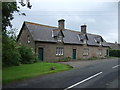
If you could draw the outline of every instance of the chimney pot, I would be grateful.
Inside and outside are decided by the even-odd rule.
[[[86,29],[87,25],[83,24],[85,25],[81,25],[81,33],[85,34],[86,33]]]
[[[65,20],[64,19],[60,19],[59,21],[58,19],[58,26],[60,29],[64,29],[65,23],[64,25]]]

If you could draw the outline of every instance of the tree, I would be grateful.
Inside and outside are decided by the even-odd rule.
[[[14,18],[13,13],[16,12],[20,15],[25,15],[25,14],[20,12],[20,8],[21,7],[17,6],[17,2],[2,2],[2,65],[4,66],[19,65],[21,60],[21,54],[18,49],[16,45],[15,37],[14,33],[15,35],[14,31],[15,33],[15,29],[12,29],[12,28],[11,20],[15,19]],[[11,29],[9,30],[7,30],[7,27],[10,27]],[[30,6],[31,8],[30,3],[26,3],[30,5],[26,6],[28,7]]]
[[[12,28],[11,20],[15,19],[14,18],[13,13],[16,12],[20,14],[18,15],[25,15],[25,13],[21,13],[20,11],[20,7],[18,5],[17,7],[17,2],[2,2],[2,29],[3,33],[6,33],[6,29],[9,25],[10,28]],[[27,0],[27,4],[27,8],[31,9],[32,5],[30,5],[30,2],[31,1]],[[23,0],[20,1],[22,2],[18,2],[23,6],[25,6],[26,4],[24,4]]]
[[[2,32],[5,33],[6,33],[6,29],[9,25],[12,29],[11,19],[12,21],[14,19],[13,14],[15,12],[20,12],[19,9],[19,7],[17,7],[17,3],[15,2],[2,2]]]
[[[19,65],[20,64],[20,60],[21,56],[17,48],[16,49],[16,44],[15,40],[14,40],[11,38],[7,36],[4,36],[2,37],[3,41],[2,48],[3,46],[2,51],[2,63],[3,67],[6,66]]]

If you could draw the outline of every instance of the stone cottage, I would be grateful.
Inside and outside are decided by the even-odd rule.
[[[35,52],[36,55],[38,56],[39,60],[44,61],[48,61],[57,60],[69,57],[73,59],[89,58],[94,57],[104,57],[108,55],[109,55],[109,45],[102,37],[102,36],[94,34],[87,33],[87,26],[85,25],[81,25],[81,29],[80,31],[70,30],[65,28],[65,20],[63,19],[59,20],[58,21],[58,27],[55,27],[46,25],[36,24],[38,23],[26,22],[26,20],[23,24],[17,39],[17,44],[20,45],[24,43],[25,44],[31,47],[32,47]]]

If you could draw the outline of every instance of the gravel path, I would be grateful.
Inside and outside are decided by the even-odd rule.
[[[115,59],[116,58],[112,59],[106,59],[92,60],[78,60],[66,62],[57,62],[59,63],[69,65],[73,67],[74,68],[78,68],[91,65],[94,64],[98,64],[104,62],[108,63],[107,62],[108,60],[112,60],[111,61]],[[117,57],[116,59],[118,59]]]

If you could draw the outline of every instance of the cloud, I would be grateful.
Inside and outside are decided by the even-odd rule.
[[[66,19],[65,23],[65,27],[74,30],[80,30],[80,25],[83,24],[87,24],[87,32],[92,33],[98,34],[104,37],[105,40],[113,42],[117,41],[117,36],[115,35],[119,33],[115,32],[118,30],[117,25],[117,18],[118,20],[117,13],[118,15],[117,10],[118,6],[116,5],[119,4],[114,1],[115,2],[110,2],[111,0],[107,2],[102,1],[104,0],[99,0],[100,2],[92,0],[92,3],[91,0],[87,1],[81,0],[30,0],[32,5],[32,9],[29,9],[25,7],[21,7],[21,12],[25,12],[27,16],[20,16],[16,14],[15,13],[15,18],[12,22],[14,27],[15,27],[19,29],[25,20],[38,23],[44,24],[46,25],[57,26],[58,22],[57,21],[62,18]],[[113,38],[113,39],[111,38],[112,36]]]

